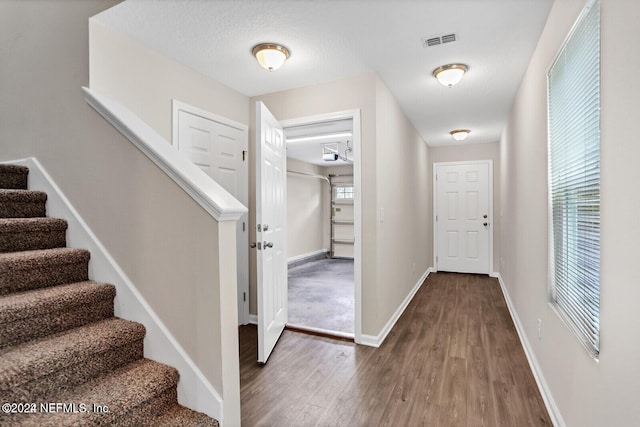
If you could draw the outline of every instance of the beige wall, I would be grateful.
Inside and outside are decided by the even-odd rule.
[[[405,115],[393,96],[381,80],[376,78],[376,173],[377,195],[376,217],[377,239],[377,258],[376,271],[378,312],[372,329],[377,333],[382,329],[428,268],[432,266],[432,237],[430,189],[432,180],[429,174],[429,149]],[[384,222],[381,214],[384,209]]]
[[[548,304],[547,172],[546,72],[584,5],[586,0],[557,0],[554,5],[513,107],[509,123],[501,140],[502,221],[501,252],[504,263],[501,273],[546,382],[567,426],[625,426],[640,425],[640,408],[637,397],[640,380],[640,341],[636,338],[640,329],[640,315],[637,306],[640,296],[636,266],[640,233],[636,218],[640,208],[639,198],[635,195],[640,173],[637,163],[640,151],[633,126],[640,114],[640,85],[637,77],[640,73],[640,35],[637,24],[640,20],[640,2],[633,0],[602,0],[601,15],[601,278],[601,350],[599,364],[593,360]],[[542,320],[542,339],[537,338],[537,318]]]
[[[0,160],[4,161],[33,156],[39,160],[93,231],[185,350],[215,387],[222,393],[224,351],[238,352],[232,336],[224,336],[219,326],[221,322],[219,268],[211,259],[218,259],[218,223],[128,141],[116,131],[85,102],[80,88],[89,84],[89,53],[88,18],[118,1],[0,1],[0,38],[2,45],[0,120]]]
[[[172,140],[172,100],[175,99],[238,122],[248,125],[249,106],[247,97],[175,61],[153,51],[128,37],[113,30],[92,19],[90,23],[91,70],[90,83],[92,90],[113,97],[126,106],[168,141]]]
[[[323,179],[290,174],[287,177],[287,258],[290,258],[323,250],[328,250],[329,236],[329,184]],[[318,175],[327,176],[326,168],[296,160],[287,158],[287,170]]]
[[[429,176],[433,177],[433,163],[484,160],[492,160],[493,162],[493,227],[493,272],[499,271],[500,247],[500,146],[498,142],[495,143],[442,146],[430,147],[429,153],[430,157],[429,164],[430,162]]]

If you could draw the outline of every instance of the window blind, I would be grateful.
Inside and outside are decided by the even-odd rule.
[[[547,77],[548,103],[548,133],[550,224],[550,288],[551,300],[560,314],[586,347],[597,359],[600,349],[599,341],[600,259],[600,13],[599,0],[594,0],[589,3],[579,18],[549,71]]]

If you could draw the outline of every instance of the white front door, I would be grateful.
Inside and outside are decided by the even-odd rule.
[[[174,136],[174,143],[179,151],[205,172],[244,205],[248,207],[248,136],[247,127],[185,104],[174,102],[174,125],[176,129]],[[248,316],[248,284],[249,280],[248,247],[248,214],[244,214],[237,223],[237,270],[238,292],[238,316],[240,324],[246,324]]]
[[[492,182],[492,166],[490,161],[482,162],[456,163],[434,163],[435,197],[435,240],[436,270],[467,273],[489,274],[491,266],[492,222]]]
[[[287,323],[287,303],[288,297],[286,244],[286,151],[283,130],[279,123],[262,102],[256,102],[256,242],[258,310],[258,362],[265,364]]]

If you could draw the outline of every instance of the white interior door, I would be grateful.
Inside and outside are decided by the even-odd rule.
[[[176,130],[174,136],[176,148],[222,186],[226,190],[246,206],[248,206],[248,158],[247,154],[248,146],[248,136],[247,127],[179,102],[174,107],[174,126]],[[237,224],[237,270],[238,292],[238,318],[240,324],[246,324],[248,316],[248,292],[249,272],[248,249],[248,214],[244,214]]]
[[[482,162],[434,164],[435,192],[436,266],[437,270],[465,273],[489,274],[490,270],[492,235],[492,220],[491,161]]]
[[[262,102],[256,102],[256,228],[258,315],[258,362],[265,364],[287,323],[287,272],[286,241],[286,151],[283,130],[279,123]]]

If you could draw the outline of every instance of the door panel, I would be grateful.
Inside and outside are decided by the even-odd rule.
[[[258,362],[265,363],[275,346],[287,322],[287,271],[286,242],[286,154],[283,130],[277,120],[261,102],[256,102],[256,111],[256,230],[258,310]]]
[[[491,214],[490,167],[488,161],[465,164],[435,164],[436,242],[436,269],[446,271],[488,274],[490,270]]]
[[[248,149],[248,133],[246,127],[235,126],[230,123],[225,123],[221,117],[219,121],[211,117],[204,117],[206,112],[196,113],[179,109],[173,113],[178,115],[177,124],[178,129],[176,143],[178,150],[243,204],[248,207],[248,170],[246,157],[242,154]],[[248,234],[247,229],[248,215],[244,214],[237,224],[236,236],[237,248],[238,313],[239,323],[244,325],[248,312],[248,304],[246,292],[248,291]]]

